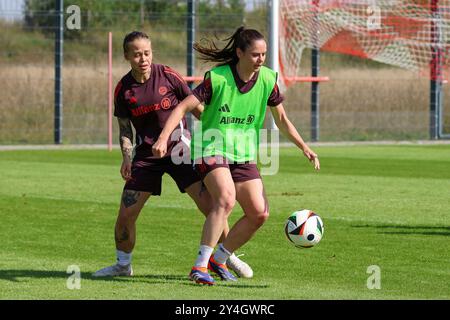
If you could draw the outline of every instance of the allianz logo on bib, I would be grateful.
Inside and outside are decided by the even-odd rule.
[[[253,115],[248,115],[247,118],[238,117],[230,116],[222,116],[219,123],[222,124],[246,124],[248,125],[254,122],[255,116]],[[225,104],[218,109],[218,111],[226,113],[230,113],[231,112],[230,108],[226,102]]]
[[[220,122],[220,124],[245,124],[249,125],[254,122],[255,116],[253,115],[248,115],[247,118],[236,117],[230,116],[222,116]]]
[[[222,116],[220,122],[220,124],[245,124],[245,118],[236,117],[228,116]]]

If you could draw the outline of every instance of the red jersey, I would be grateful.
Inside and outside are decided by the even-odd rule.
[[[173,109],[186,97],[192,92],[180,75],[175,71],[169,67],[152,63],[150,77],[145,83],[140,83],[135,80],[130,71],[121,79],[117,85],[114,93],[115,97],[114,101],[115,105],[114,116],[121,118],[127,118],[131,120],[136,132],[136,154],[134,160],[157,159],[153,156],[152,147],[157,140],[165,124]],[[190,134],[188,130],[185,117],[176,129],[181,129],[183,138],[190,139]],[[172,150],[176,144],[181,142],[182,137],[177,141],[168,140],[168,147],[166,156],[170,156]]]

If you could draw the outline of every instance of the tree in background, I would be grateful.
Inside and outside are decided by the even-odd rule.
[[[199,25],[200,31],[209,30],[223,31],[226,33],[231,30],[235,30],[239,26],[245,22],[245,1],[239,0],[231,0],[227,1],[223,0],[200,0],[198,4]]]
[[[187,1],[161,0],[78,0],[74,1],[64,0],[64,12],[66,20],[70,15],[65,12],[68,6],[74,4],[80,7],[81,15],[81,30],[66,30],[64,34],[65,56],[65,61],[93,60],[97,59],[98,53],[107,50],[107,43],[105,33],[112,31],[115,39],[122,39],[125,34],[133,30],[142,30],[151,35],[156,48],[166,60],[181,60],[177,57],[186,50]],[[253,11],[245,12],[245,0],[197,0],[196,5],[197,27],[197,41],[205,36],[209,36],[213,33],[220,37],[228,35],[239,26],[245,23],[245,17],[251,16],[251,20],[259,22],[265,29],[265,10],[261,11],[255,6],[254,12],[258,11],[256,20]],[[25,47],[31,52],[40,52],[40,55],[51,57],[52,48],[48,41],[53,40],[56,17],[55,7],[57,0],[24,0],[24,30],[14,30],[34,45]],[[7,52],[20,52],[25,53],[26,49],[21,48],[12,40],[4,39],[3,42],[11,43],[4,56],[11,59]],[[119,56],[121,51],[121,41],[113,41],[113,52]],[[3,38],[13,38],[8,32]],[[265,3],[261,0],[261,7],[265,8]],[[263,31],[259,25],[251,25]]]
[[[148,0],[131,0],[125,1],[103,0],[77,0],[76,5],[80,6],[82,17],[82,24],[85,29],[93,29],[134,24],[137,28],[141,27],[146,23],[162,25],[168,27],[179,27],[185,25],[187,5],[186,1]],[[243,22],[245,13],[245,0],[201,0],[196,3],[201,27],[209,29],[234,29]],[[40,30],[45,33],[51,32],[55,22],[55,8],[56,0],[25,0],[24,12],[26,28],[34,30]],[[72,4],[65,1],[65,7]]]

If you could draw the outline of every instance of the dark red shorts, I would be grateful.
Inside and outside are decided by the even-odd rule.
[[[212,157],[207,157],[206,159],[202,159],[201,163],[195,162],[195,170],[203,181],[207,174],[217,168],[223,167],[229,169],[231,173],[232,178],[234,182],[242,182],[255,179],[262,179],[255,163],[249,162],[241,163],[237,163],[229,162],[229,160],[220,156],[216,156]]]
[[[196,182],[200,181],[200,178],[193,168],[191,164],[184,164],[176,165],[172,162],[171,157],[165,157],[165,158],[133,162],[131,175],[132,179],[126,182],[124,189],[147,192],[149,192],[153,195],[161,195],[162,177],[165,173],[169,174],[176,183],[181,193],[184,193],[186,188]]]

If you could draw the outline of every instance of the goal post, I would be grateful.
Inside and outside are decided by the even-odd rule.
[[[424,76],[430,77],[430,139],[445,138],[442,132],[440,114],[442,114],[442,86],[448,74],[450,62],[449,56],[450,46],[450,0],[280,0],[280,71],[285,79],[298,74],[303,51],[307,48],[356,56],[414,71]],[[285,85],[290,85],[288,80]]]
[[[279,55],[286,53],[286,47],[287,43],[282,41],[286,38],[281,34],[287,30],[283,28],[283,24],[281,12],[283,4],[281,0],[268,0],[268,6],[269,53],[269,67],[279,73],[280,77],[280,85],[285,88],[293,83],[300,82],[311,82],[311,141],[319,141],[319,83],[323,81],[329,81],[328,77],[319,77],[320,53],[320,49],[316,46],[312,51],[311,77],[299,77],[297,71],[287,75],[283,60]],[[274,120],[270,116],[270,129],[277,129]],[[313,2],[318,2],[318,0],[313,0]]]

